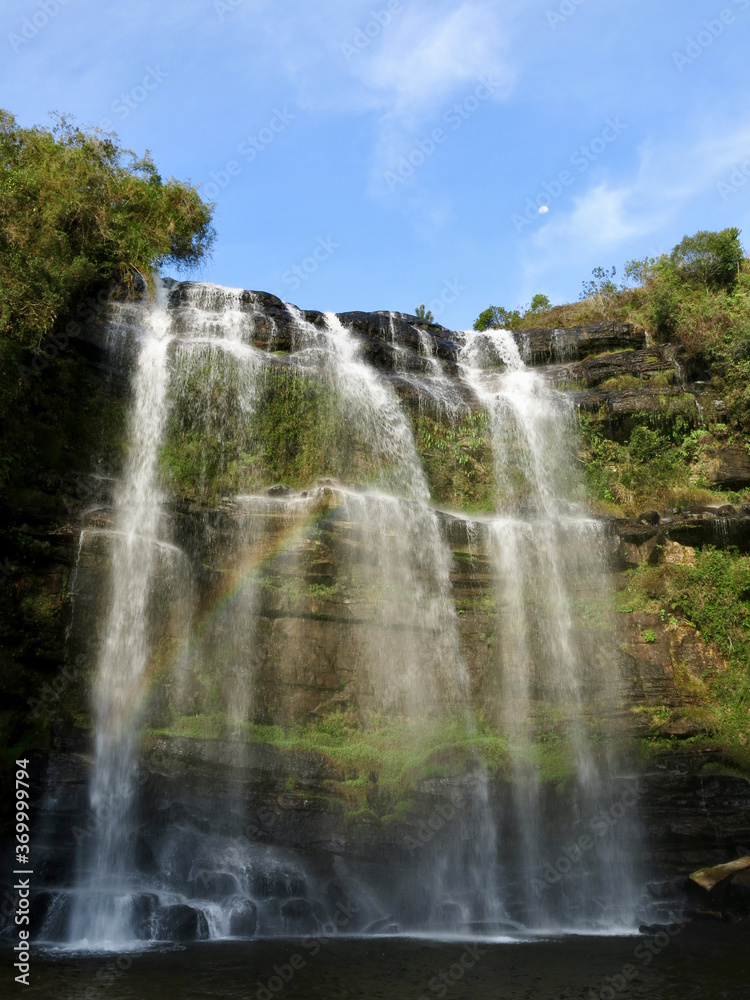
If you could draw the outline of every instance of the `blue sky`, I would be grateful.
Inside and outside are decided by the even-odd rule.
[[[574,300],[590,270],[669,249],[687,232],[738,225],[750,241],[750,0],[366,0],[132,0],[124,5],[91,0],[9,0],[0,10],[0,102],[25,125],[47,122],[50,110],[72,113],[83,123],[116,129],[127,148],[151,151],[163,174],[191,180],[216,201],[216,252],[198,276],[221,284],[272,291],[305,308],[410,310],[426,301],[444,325],[465,329],[489,303],[514,308],[542,291],[555,302]]]

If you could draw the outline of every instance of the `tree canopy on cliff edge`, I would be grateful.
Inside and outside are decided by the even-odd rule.
[[[19,369],[74,312],[86,298],[113,281],[131,283],[139,275],[149,282],[154,271],[166,263],[185,268],[195,266],[210,249],[215,235],[211,224],[213,205],[205,203],[192,185],[172,179],[163,180],[148,153],[141,157],[121,147],[116,135],[84,130],[66,117],[55,116],[52,128],[21,128],[10,113],[0,110],[0,416],[4,416],[12,404],[21,405],[23,380]]]

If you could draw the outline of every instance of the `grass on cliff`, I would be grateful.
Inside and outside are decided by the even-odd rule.
[[[484,765],[491,771],[518,780],[518,773],[513,771],[514,760],[542,782],[563,783],[575,774],[573,740],[563,711],[549,711],[536,719],[536,732],[532,743],[514,743],[502,732],[482,724],[473,727],[463,718],[434,718],[430,719],[371,717],[365,727],[350,711],[334,712],[320,719],[289,727],[249,724],[246,731],[248,741],[273,745],[288,753],[312,752],[321,755],[342,773],[342,781],[329,783],[329,791],[344,798],[351,810],[373,807],[379,816],[387,816],[408,798],[419,782],[432,778],[459,776],[475,765]],[[169,728],[151,731],[166,735],[205,739],[219,739],[233,732],[224,714],[178,717]],[[602,741],[594,719],[589,737],[594,744]]]
[[[606,436],[603,422],[587,415],[580,416],[581,452],[587,496],[601,512],[633,517],[647,509],[661,510],[703,505],[742,504],[750,500],[750,491],[722,490],[711,486],[707,479],[710,450],[722,444],[735,442],[726,425],[713,425],[712,429],[698,426],[683,413],[666,407],[661,414],[636,414],[633,419],[643,421],[634,425],[625,441],[618,441]]]
[[[666,629],[684,620],[698,629],[703,639],[715,647],[727,663],[727,669],[704,678],[702,683],[675,673],[675,682],[693,698],[698,697],[702,703],[689,711],[705,729],[706,735],[678,742],[680,747],[690,742],[722,748],[726,759],[750,772],[750,556],[739,555],[736,550],[707,549],[697,553],[696,566],[645,566],[629,572],[625,589],[620,596],[621,610],[659,614]]]

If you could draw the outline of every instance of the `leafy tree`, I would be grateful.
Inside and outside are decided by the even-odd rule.
[[[473,328],[478,331],[485,331],[489,329],[512,329],[520,324],[522,317],[518,310],[509,311],[502,307],[491,306],[482,312],[474,323]]]
[[[22,398],[19,364],[70,316],[76,304],[114,280],[132,284],[139,274],[150,284],[154,270],[167,263],[188,268],[197,264],[210,249],[214,236],[211,221],[213,206],[203,202],[195,187],[173,179],[163,180],[148,154],[140,157],[121,147],[115,135],[85,131],[68,119],[57,116],[53,128],[21,128],[11,114],[0,109],[0,380],[0,415]]]
[[[718,232],[700,231],[692,236],[686,236],[671,252],[669,260],[683,281],[696,285],[702,285],[706,290],[731,287],[737,278],[744,255],[743,249],[739,239],[741,231],[736,228],[728,228]]]
[[[592,279],[583,282],[580,299],[595,299],[599,304],[603,304],[617,294],[618,288],[613,280],[617,272],[614,266],[609,270],[600,266],[592,269]]]
[[[535,314],[542,311],[548,310],[551,306],[551,301],[546,295],[539,293],[532,298],[531,302],[526,314]]]
[[[415,315],[420,319],[429,324],[434,323],[434,317],[431,311],[427,310],[425,305],[421,304],[415,308]]]

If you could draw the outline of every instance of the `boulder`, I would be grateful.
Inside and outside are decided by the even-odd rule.
[[[237,897],[232,901],[230,915],[230,934],[235,937],[250,938],[254,936],[257,926],[257,907],[252,900],[242,897]]]
[[[660,514],[655,510],[650,510],[643,513],[639,514],[637,520],[652,525],[658,525],[661,519]]]
[[[254,898],[259,899],[303,897],[307,895],[307,887],[305,878],[301,874],[277,869],[252,872],[250,876],[250,890]]]
[[[236,877],[228,873],[203,871],[190,883],[192,899],[222,900],[236,894],[239,888]]]
[[[208,939],[209,935],[207,920],[202,911],[185,904],[177,904],[164,907],[158,912],[156,925],[158,939],[182,943],[191,942]]]
[[[136,938],[140,940],[150,940],[154,937],[155,919],[158,911],[159,903],[157,895],[152,893],[142,893],[133,897],[131,915],[133,930]]]
[[[730,883],[728,900],[731,907],[745,913],[750,913],[750,867],[738,872],[731,877]]]
[[[620,540],[620,556],[624,564],[628,567],[636,567],[646,564],[655,565],[660,561],[661,551],[661,537],[655,535],[638,545],[635,541]]]
[[[718,449],[708,449],[705,456],[708,460],[709,467],[705,477],[711,484],[735,490],[742,489],[750,485],[750,453],[744,448],[729,447]]]
[[[292,935],[306,935],[316,933],[319,927],[319,923],[313,904],[307,899],[301,898],[287,900],[280,908],[280,912],[284,925],[285,932]]]
[[[668,540],[663,544],[660,562],[669,565],[681,565],[696,566],[696,551],[694,547],[686,546]]]

